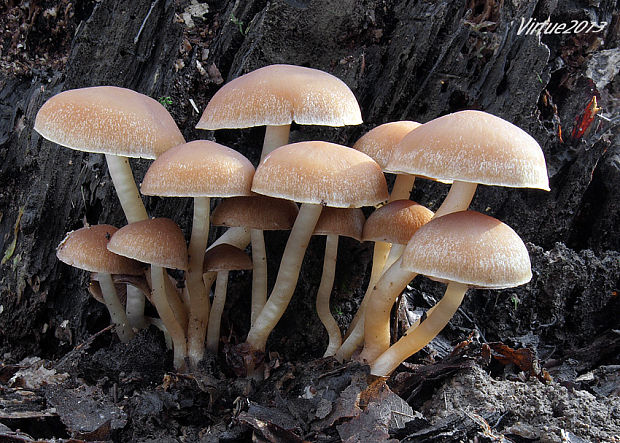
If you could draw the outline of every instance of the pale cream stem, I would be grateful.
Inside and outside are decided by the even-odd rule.
[[[165,271],[161,266],[151,265],[152,297],[153,303],[173,342],[174,362],[174,367],[179,370],[183,369],[185,365],[186,349],[187,343],[184,328],[179,324],[169,303],[166,288],[168,279]]]
[[[447,324],[456,312],[461,303],[468,288],[465,284],[450,282],[444,296],[435,306],[432,311],[428,311],[426,319],[420,323],[412,325],[404,336],[400,338],[397,342],[379,356],[371,365],[371,374],[378,376],[387,376],[402,362],[428,344]]]
[[[433,219],[450,213],[467,210],[472,200],[478,184],[459,181],[454,181],[446,197],[438,210],[434,214]]]
[[[217,272],[215,272],[210,271],[203,274],[203,281],[208,295],[210,293],[211,287],[215,281],[217,276]]]
[[[145,301],[145,297],[142,291],[132,284],[127,284],[126,314],[130,326],[137,329],[142,329],[146,327],[147,323],[144,316]]]
[[[319,318],[327,330],[329,339],[328,346],[323,356],[326,357],[334,355],[342,343],[342,338],[339,326],[331,313],[330,306],[330,297],[333,287],[337,259],[338,239],[338,235],[331,234],[326,236],[326,241],[323,267],[320,284],[317,294],[316,307]]]
[[[207,250],[209,250],[218,245],[223,244],[229,244],[243,250],[250,244],[251,238],[250,231],[248,228],[240,227],[231,227],[223,234],[210,245]]]
[[[250,326],[252,326],[266,302],[268,289],[266,251],[263,231],[258,229],[251,229],[252,258],[253,263],[252,276],[252,289],[251,312],[251,321]]]
[[[169,304],[174,314],[177,321],[186,333],[188,322],[188,316],[187,307],[182,300],[180,292],[176,285],[174,280],[164,271],[165,277],[164,282]]]
[[[145,317],[145,321],[148,325],[152,325],[159,329],[163,333],[167,349],[172,349],[173,345],[172,340],[164,324],[160,318]]]
[[[123,210],[129,223],[145,220],[148,218],[145,208],[139,194],[128,159],[124,157],[108,154],[105,155],[110,175]]]
[[[132,330],[124,309],[118,297],[111,274],[105,273],[98,273],[98,279],[104,301],[110,315],[112,323],[115,325],[116,332],[121,342],[126,343],[133,338],[134,334]]]
[[[376,241],[374,247],[373,258],[370,278],[368,287],[356,314],[351,322],[345,335],[345,344],[347,338],[351,335],[354,330],[359,331],[358,322],[363,318],[369,294],[374,286],[381,276],[391,247],[391,243]],[[352,353],[347,357],[347,360],[355,350],[355,348],[350,351]],[[363,324],[362,327],[362,335],[363,333]],[[353,343],[349,343],[349,346]]]
[[[189,296],[189,319],[187,336],[188,340],[188,354],[191,367],[196,368],[199,361],[203,358],[205,338],[209,316],[210,304],[208,294],[203,282],[203,264],[209,233],[210,197],[195,197],[192,230],[188,251],[189,257],[189,265],[186,277],[186,285]]]
[[[398,260],[404,251],[406,247],[406,245],[400,244],[392,244],[392,246],[389,254],[384,266],[384,269],[387,269],[393,265],[396,260]]]
[[[304,254],[323,207],[319,204],[304,203],[301,207],[289,237],[281,262],[275,285],[265,305],[248,334],[247,341],[254,349],[264,351],[268,336],[282,316],[292,297],[296,286]]]
[[[364,323],[364,348],[360,356],[361,361],[371,362],[382,353],[390,347],[390,313],[396,299],[409,282],[417,275],[414,273],[401,268],[402,258],[399,258],[391,267],[387,269],[371,292],[369,300],[366,308],[366,313]]]
[[[206,349],[213,353],[217,353],[219,343],[221,319],[226,300],[226,295],[229,271],[219,271],[217,274],[213,303],[208,322],[208,328],[206,338]]]
[[[392,191],[389,198],[389,202],[400,200],[409,200],[414,185],[415,179],[415,175],[401,174],[397,174]]]
[[[284,145],[288,144],[289,137],[290,131],[290,124],[285,125],[271,126],[266,126],[266,130],[264,140],[260,161],[261,161],[270,153],[277,148]]]

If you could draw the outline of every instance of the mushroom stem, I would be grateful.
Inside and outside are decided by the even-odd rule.
[[[281,146],[288,144],[289,137],[290,131],[290,124],[285,125],[271,126],[266,126],[266,130],[264,140],[261,156],[261,161],[270,153],[275,149]]]
[[[105,304],[110,314],[111,320],[115,327],[119,339],[124,343],[128,342],[134,335],[129,323],[124,309],[118,298],[111,275],[107,273],[100,273],[98,275],[98,279]]]
[[[188,332],[188,354],[191,366],[195,368],[204,355],[204,344],[209,316],[210,304],[208,295],[203,282],[203,262],[208,240],[209,227],[210,197],[194,197],[194,211],[191,236],[188,250],[189,258],[189,265],[186,279],[186,283],[190,301]]]
[[[246,228],[242,227],[231,227],[207,248],[209,250],[218,245],[223,244],[229,244],[243,250],[250,244],[251,239],[250,230]]]
[[[382,272],[391,247],[391,243],[381,242],[375,242],[374,249],[371,274],[367,290],[357,311],[345,335],[345,344],[347,338],[352,334],[354,330],[359,330],[358,322],[363,318],[368,296],[373,287],[381,276]],[[355,350],[355,347],[346,358],[348,359]],[[363,334],[363,325],[361,329]],[[352,345],[350,342],[348,346]]]
[[[188,315],[186,306],[183,301],[180,293],[171,276],[170,276],[165,272],[166,277],[164,281],[165,285],[167,299],[177,321],[183,329],[185,334],[188,323]]]
[[[144,329],[147,325],[144,315],[145,301],[145,297],[143,291],[131,284],[127,284],[126,313],[128,321],[131,327],[139,329]]]
[[[387,269],[392,266],[397,259],[400,258],[406,247],[406,245],[400,244],[392,244],[392,246],[389,254],[384,266],[384,269]]]
[[[450,282],[447,288],[444,296],[432,309],[428,311],[426,319],[420,323],[413,324],[404,336],[400,338],[397,342],[379,356],[371,365],[371,374],[378,376],[388,376],[397,366],[411,355],[417,352],[429,343],[446,325],[454,315],[461,303],[468,288],[465,284]]]
[[[364,348],[360,356],[360,360],[364,361],[371,362],[390,347],[390,313],[393,305],[397,297],[406,286],[417,274],[403,269],[401,267],[402,258],[399,258],[391,267],[386,270],[373,289],[369,298],[364,319]]]
[[[269,335],[285,311],[295,290],[304,254],[323,207],[319,204],[304,203],[302,204],[286,245],[281,262],[275,285],[265,305],[250,330],[246,341],[256,350],[264,351],[267,339]]]
[[[251,229],[252,258],[253,265],[252,276],[252,290],[251,313],[251,325],[253,325],[260,312],[266,303],[268,287],[267,276],[267,268],[265,243],[263,231],[258,229]]]
[[[210,292],[211,287],[215,281],[218,273],[210,271],[203,274],[203,282],[208,295]]]
[[[326,235],[326,240],[323,269],[319,288],[317,293],[316,306],[318,316],[328,332],[329,340],[328,346],[323,356],[326,357],[334,355],[342,343],[342,339],[340,329],[330,310],[330,297],[333,287],[337,257],[338,241],[338,235],[334,234]]]
[[[446,197],[440,207],[435,213],[433,218],[437,218],[450,213],[467,210],[472,200],[477,187],[477,183],[473,183],[458,181],[454,181]]]
[[[206,349],[214,353],[217,353],[219,342],[221,319],[226,300],[226,294],[229,271],[218,271],[217,276],[214,297],[213,304],[208,321],[208,329],[206,339]]]
[[[185,365],[186,349],[187,344],[184,329],[178,322],[168,300],[166,293],[166,287],[168,279],[165,271],[161,266],[151,265],[151,276],[153,292],[152,297],[153,303],[159,314],[162,321],[171,337],[173,343],[174,361],[174,367],[178,370],[183,369]]]
[[[405,200],[409,200],[414,184],[415,180],[415,176],[407,174],[397,174],[389,199],[389,202],[405,199]]]
[[[160,318],[145,317],[145,321],[148,325],[152,325],[159,329],[163,333],[167,349],[172,349],[173,345],[172,340],[164,324]]]
[[[129,224],[147,219],[147,213],[138,192],[128,158],[109,154],[105,154],[109,172],[117,194],[126,217]]]

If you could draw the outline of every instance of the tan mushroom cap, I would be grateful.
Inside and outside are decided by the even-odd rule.
[[[491,185],[514,187],[528,187],[549,190],[546,164],[542,150],[534,138],[516,126],[498,117],[481,111],[467,110],[439,117],[419,127],[403,138],[394,151],[387,167],[388,172],[405,173],[445,180],[454,180]]]
[[[391,156],[392,152],[396,146],[407,134],[421,125],[420,123],[409,121],[397,121],[383,124],[374,128],[361,137],[352,147],[368,155],[372,158],[380,165],[382,169],[385,169]]]
[[[252,260],[247,254],[240,249],[232,245],[223,243],[215,246],[205,253],[203,265],[203,272],[213,272],[237,270],[248,270],[253,268]]]
[[[328,235],[332,234],[349,237],[361,242],[363,226],[366,219],[361,209],[357,208],[341,208],[325,207],[322,211],[315,227],[313,235]]]
[[[402,268],[443,281],[452,281],[483,288],[499,289],[517,286],[529,282],[532,276],[529,254],[521,238],[507,225],[492,217],[473,211],[460,211],[436,218],[419,229],[409,242],[402,257]]]
[[[188,266],[188,254],[185,240],[182,231],[174,221],[166,218],[156,218],[132,223],[121,228],[113,235],[108,244],[108,249],[117,254],[132,258],[139,261],[162,267],[187,270]]]
[[[256,70],[235,79],[222,87],[211,99],[195,128],[212,130],[228,128],[243,128],[268,125],[287,125],[294,121],[299,124],[337,126],[362,124],[360,108],[354,95],[347,85],[335,76],[319,70],[291,65],[271,65]]]
[[[60,145],[81,151],[119,155],[128,157],[155,158],[168,149],[185,142],[179,129],[167,110],[157,101],[147,96],[128,89],[110,86],[98,86],[64,91],[50,98],[37,113],[34,129],[45,138]]]
[[[111,236],[119,229],[111,225],[103,224],[99,225],[89,226],[67,233],[57,248],[57,258],[70,266],[89,271],[111,274],[123,274],[138,275],[143,273],[142,265],[135,261],[111,252],[106,248]]]
[[[145,175],[141,187],[141,194],[174,197],[225,197],[249,195],[255,169],[247,158],[235,150],[211,141],[203,140],[197,140],[191,142],[175,146],[164,153],[152,163]]]
[[[396,200],[385,205],[373,212],[366,221],[363,231],[362,241],[384,242],[403,245],[407,244],[415,232],[421,227],[432,219],[434,213],[424,206],[409,200]]]
[[[388,196],[386,181],[379,165],[367,155],[348,147],[321,141],[310,141],[285,145],[272,151],[261,163],[257,169],[253,180],[252,191],[261,194],[305,203],[322,204],[335,207],[352,207],[373,206],[387,200]]]
[[[211,223],[215,226],[242,227],[246,227],[251,229],[270,230],[291,230],[299,211],[297,206],[293,201],[280,199],[259,195],[245,197],[234,197],[223,200],[213,211]]]

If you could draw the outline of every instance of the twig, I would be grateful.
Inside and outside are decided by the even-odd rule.
[[[145,25],[155,6],[158,2],[158,0],[154,0],[151,4],[150,8],[141,25],[133,41],[135,45],[137,43]]]

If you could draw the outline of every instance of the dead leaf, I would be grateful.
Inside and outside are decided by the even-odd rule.
[[[533,376],[544,382],[551,380],[551,377],[545,369],[541,369],[539,362],[536,358],[533,351],[528,348],[514,349],[500,342],[488,343],[488,345],[492,351],[492,357],[501,363],[507,365],[511,363],[517,366],[529,376]]]
[[[271,422],[261,420],[253,416],[246,412],[241,412],[238,417],[239,421],[248,425],[261,435],[266,441],[273,443],[303,443],[302,439],[292,432],[285,429]]]

